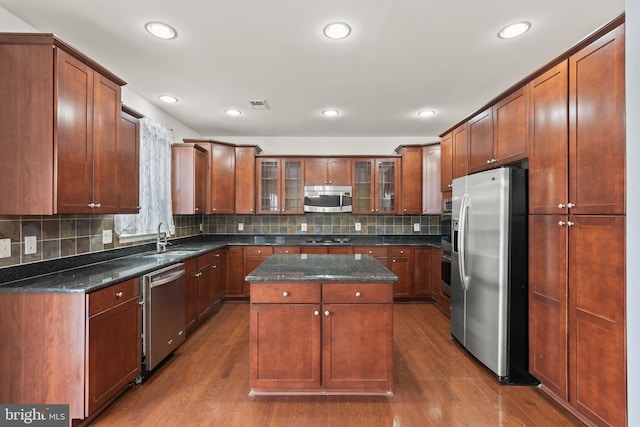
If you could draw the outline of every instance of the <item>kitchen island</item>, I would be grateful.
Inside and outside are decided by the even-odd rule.
[[[273,255],[246,277],[251,286],[250,329],[250,395],[338,394],[381,395],[393,395],[393,282],[398,278],[371,255]]]

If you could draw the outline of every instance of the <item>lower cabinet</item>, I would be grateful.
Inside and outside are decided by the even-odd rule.
[[[185,321],[187,333],[197,326],[200,322],[221,305],[224,294],[224,257],[222,249],[216,250],[185,261],[185,271],[186,275],[185,284]]]
[[[141,373],[141,338],[142,322],[140,282],[137,277],[88,294],[74,292],[64,293],[3,293],[0,299],[0,320],[3,342],[21,344],[12,345],[0,352],[0,376],[2,383],[0,390],[0,401],[4,404],[45,403],[69,403],[69,417],[75,420],[83,420],[93,416],[106,404],[116,397],[133,380]]]
[[[413,270],[413,256],[411,247],[401,246],[393,246],[389,248],[389,257],[391,261],[388,268],[399,278],[394,284],[394,298],[408,298],[413,296],[413,287],[414,283]]]
[[[251,394],[338,393],[389,394],[393,386],[393,305],[392,283],[328,283],[306,282],[252,282],[250,320],[250,378]]]
[[[261,264],[273,254],[274,246],[249,246],[245,248],[244,269],[244,276],[246,276]],[[239,296],[244,297],[250,297],[250,287],[248,282],[244,282],[243,293]]]
[[[225,264],[225,297],[230,298],[239,297],[243,295],[245,286],[244,275],[245,270],[244,265],[244,246],[230,246],[225,249],[226,253],[224,258]]]

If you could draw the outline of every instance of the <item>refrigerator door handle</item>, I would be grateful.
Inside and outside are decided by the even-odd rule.
[[[466,223],[468,220],[468,195],[464,194],[461,202],[460,213],[460,220],[458,236],[459,242],[458,241],[459,251],[459,272],[463,288],[466,290],[468,289],[468,279],[466,273],[466,249],[465,245],[466,237],[466,229],[467,231]]]

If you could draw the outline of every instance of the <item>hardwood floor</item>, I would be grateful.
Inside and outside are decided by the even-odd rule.
[[[361,427],[486,426],[571,426],[582,425],[577,419],[549,400],[534,387],[503,386],[486,370],[463,351],[450,336],[448,320],[433,304],[395,304],[394,309],[394,361],[395,393],[393,397],[323,396],[277,397],[249,397],[248,371],[249,367],[249,304],[226,304],[188,337],[186,341],[162,367],[142,385],[133,386],[90,425],[97,426],[261,426],[278,427],[301,426]]]

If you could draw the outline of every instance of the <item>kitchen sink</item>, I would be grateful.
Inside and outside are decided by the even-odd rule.
[[[144,258],[161,259],[173,259],[188,256],[194,255],[198,250],[168,250],[168,251],[150,254],[145,255]]]

